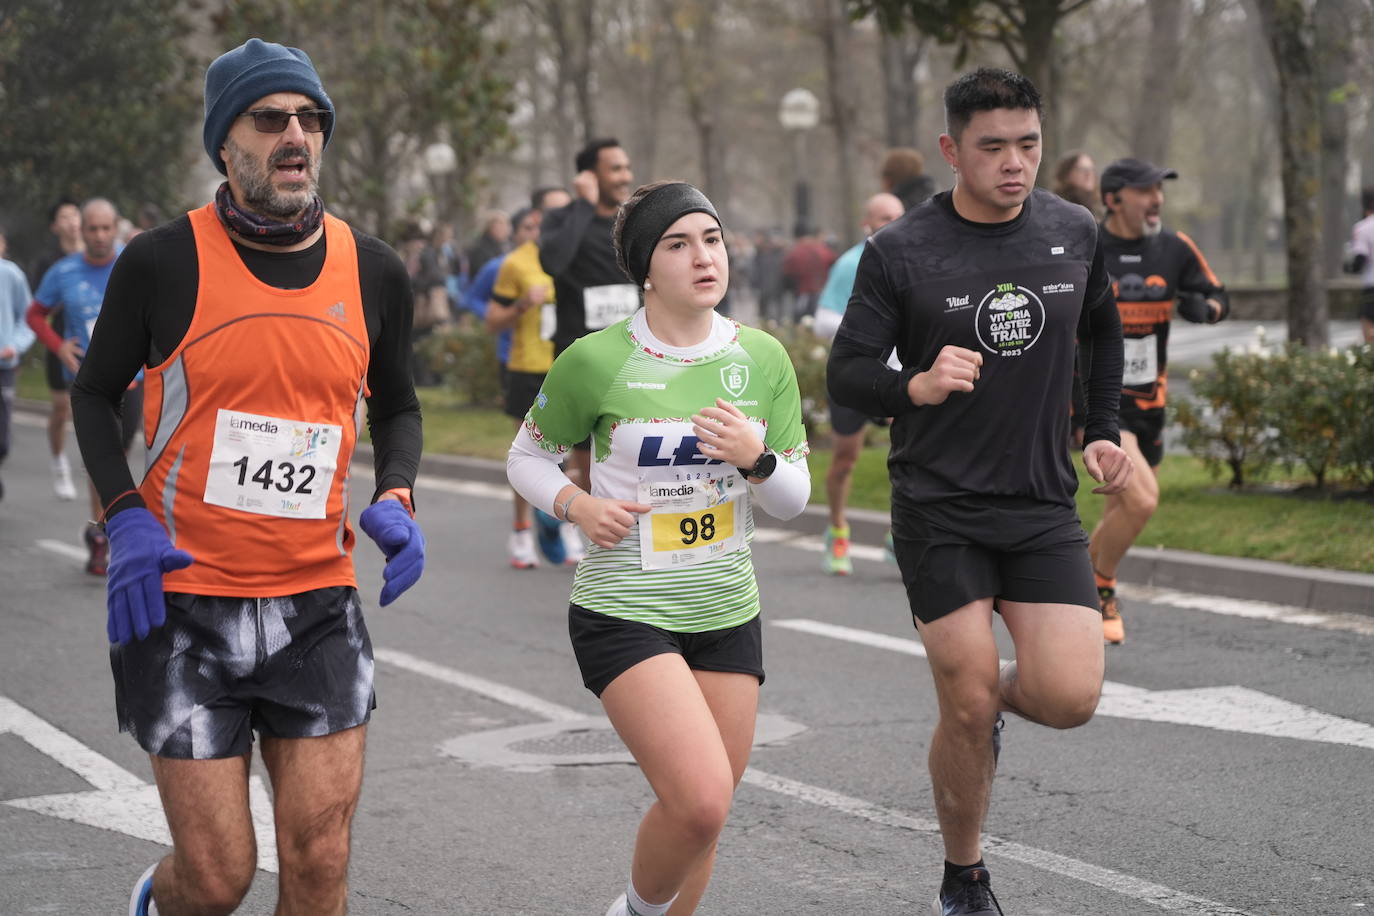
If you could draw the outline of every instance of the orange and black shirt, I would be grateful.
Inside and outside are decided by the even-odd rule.
[[[1163,408],[1167,392],[1167,347],[1170,323],[1180,293],[1197,293],[1219,301],[1225,310],[1227,303],[1225,289],[1194,242],[1184,233],[1163,230],[1157,235],[1125,240],[1110,233],[1104,224],[1099,227],[1106,267],[1113,280],[1125,344],[1122,406],[1142,409]]]
[[[271,596],[354,582],[350,552],[355,537],[347,522],[349,464],[364,400],[373,443],[376,491],[413,486],[421,444],[420,412],[410,376],[411,292],[405,268],[391,248],[329,216],[319,242],[299,252],[265,252],[236,245],[208,206],[135,238],[116,263],[92,343],[72,391],[73,408],[84,458],[103,503],[111,513],[142,503],[163,522],[174,542],[196,556],[196,564],[165,578],[166,589],[200,594]],[[147,367],[145,431],[149,465],[137,493],[111,422],[122,389],[140,366]]]

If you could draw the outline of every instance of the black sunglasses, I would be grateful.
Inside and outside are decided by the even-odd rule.
[[[293,116],[297,118],[302,131],[312,133],[327,132],[332,124],[333,112],[323,109],[311,109],[296,111],[291,111],[272,109],[262,109],[244,112],[238,116],[254,118],[254,127],[258,132],[269,133],[280,133],[286,130]]]

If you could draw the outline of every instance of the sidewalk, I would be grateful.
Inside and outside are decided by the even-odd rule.
[[[1180,550],[1135,547],[1129,551],[1120,568],[1119,577],[1128,583],[1218,596],[1260,601],[1307,609],[1374,616],[1374,575],[1291,565],[1267,561],[1217,556]],[[458,456],[425,454],[421,462],[421,473],[447,478],[477,480],[498,484],[507,483],[504,462]],[[889,526],[889,514],[873,510],[851,509],[847,512],[855,543],[881,546]],[[812,504],[795,520],[784,522],[768,518],[768,525],[787,528],[801,533],[822,536],[829,521],[826,506]],[[370,460],[370,450],[360,445],[357,460]]]

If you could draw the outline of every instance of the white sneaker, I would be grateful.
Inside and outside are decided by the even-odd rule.
[[[77,497],[77,492],[72,479],[70,467],[65,452],[54,458],[52,462],[53,485],[56,496],[62,501],[74,501]]]
[[[539,565],[533,528],[527,528],[522,530],[512,531],[508,540],[508,547],[511,567],[518,569],[532,569]]]
[[[157,866],[156,862],[146,870],[133,887],[129,903],[128,916],[156,916],[156,909],[151,898],[153,874]]]
[[[628,916],[627,894],[622,893],[611,905],[609,909],[606,911],[605,916]]]
[[[579,528],[575,525],[568,523],[563,523],[560,527],[560,535],[566,552],[565,565],[575,566],[585,557],[586,547]]]

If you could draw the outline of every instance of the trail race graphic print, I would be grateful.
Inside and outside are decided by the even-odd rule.
[[[1037,341],[1045,326],[1045,308],[1039,297],[1028,288],[1011,283],[1000,283],[983,297],[978,306],[975,318],[975,326],[979,341],[988,351],[1003,356],[1020,356]]]

